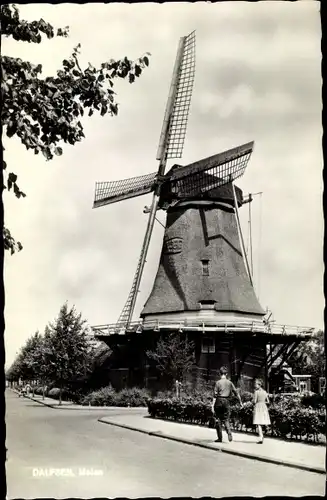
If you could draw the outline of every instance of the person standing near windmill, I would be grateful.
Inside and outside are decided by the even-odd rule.
[[[271,425],[269,413],[267,406],[267,403],[269,403],[269,398],[268,393],[262,388],[263,382],[258,378],[255,382],[255,390],[253,398],[254,407],[253,420],[253,424],[256,425],[259,437],[258,444],[262,444],[264,440],[262,426],[267,426]]]
[[[216,426],[217,438],[216,442],[222,442],[222,424],[224,423],[225,428],[227,433],[229,442],[233,440],[230,424],[230,397],[234,394],[238,398],[241,408],[243,405],[241,399],[234,385],[231,381],[227,379],[227,371],[226,367],[220,367],[220,379],[215,383],[214,392],[214,396],[212,406],[212,410],[215,416],[216,420]]]

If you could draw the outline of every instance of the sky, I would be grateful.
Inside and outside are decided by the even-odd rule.
[[[111,181],[157,171],[156,154],[179,38],[195,30],[197,39],[195,82],[183,155],[176,163],[186,164],[253,140],[256,146],[245,174],[237,183],[245,194],[261,192],[252,202],[252,222],[255,290],[262,306],[271,310],[277,323],[323,328],[323,254],[322,167],[321,35],[319,2],[263,2],[104,4],[29,4],[20,6],[21,17],[30,21],[42,18],[57,27],[70,26],[70,38],[45,41],[38,45],[2,39],[2,53],[43,64],[43,75],[53,75],[77,44],[81,43],[80,65],[84,66],[126,56],[133,60],[150,51],[150,65],[133,85],[121,80],[115,86],[119,108],[118,117],[87,116],[83,122],[86,139],[74,146],[63,144],[64,155],[49,162],[25,149],[17,139],[4,139],[7,164],[18,174],[19,186],[28,196],[18,201],[11,193],[4,193],[5,221],[14,236],[23,243],[24,250],[5,259],[5,322],[6,367],[10,365],[25,340],[38,330],[42,333],[47,323],[55,318],[64,302],[74,306],[92,326],[117,321],[128,295],[138,260],[147,220],[142,208],[151,203],[151,194],[93,210],[95,181]],[[134,316],[136,320],[151,290],[158,265],[164,229],[156,222]],[[248,204],[240,212],[245,241],[248,241]],[[158,212],[158,218],[164,223],[166,213]]]

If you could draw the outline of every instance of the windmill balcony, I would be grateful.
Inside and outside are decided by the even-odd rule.
[[[121,335],[137,333],[144,331],[196,331],[204,333],[209,332],[220,332],[224,333],[241,332],[250,332],[265,335],[279,337],[277,342],[281,342],[283,338],[295,337],[304,339],[313,337],[315,329],[310,327],[304,327],[287,325],[271,324],[266,324],[261,320],[249,320],[231,319],[223,321],[213,320],[200,321],[195,319],[191,319],[180,321],[177,319],[171,319],[150,320],[148,317],[145,323],[142,320],[131,322],[125,327],[118,323],[102,325],[97,325],[92,327],[96,338],[100,339],[107,336],[120,334]]]
[[[189,326],[198,325],[204,325],[204,327],[210,327],[223,324],[225,325],[243,324],[248,329],[252,327],[252,323],[255,323],[257,329],[264,331],[265,326],[262,317],[258,315],[242,313],[230,311],[223,312],[214,310],[214,303],[204,301],[204,302],[200,304],[200,309],[196,311],[191,311],[170,313],[163,313],[147,315],[143,317],[143,328],[148,329],[148,325],[153,325],[153,321],[161,323],[178,324],[182,323]]]

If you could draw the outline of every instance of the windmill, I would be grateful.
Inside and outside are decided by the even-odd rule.
[[[153,197],[144,239],[131,289],[124,307],[116,325],[123,330],[131,322],[153,229],[156,213],[158,209],[166,210],[180,199],[199,197],[204,197],[208,193],[227,184],[231,184],[234,198],[236,195],[233,181],[243,175],[253,148],[253,142],[226,151],[185,166],[174,165],[166,175],[165,170],[168,159],[181,158],[185,138],[195,72],[195,31],[180,39],[169,95],[157,154],[159,165],[157,172],[113,182],[102,182],[96,183],[94,208],[114,203],[153,192]],[[239,222],[238,213],[236,208],[237,221],[242,243],[244,250],[244,242]],[[245,251],[243,252],[250,281],[251,275]]]
[[[113,325],[100,325],[93,327],[97,337],[106,341],[111,334],[148,331],[153,333],[168,329],[180,332],[201,332],[203,338],[209,335],[219,343],[218,352],[222,357],[218,363],[228,359],[239,375],[245,364],[247,357],[252,356],[252,365],[262,370],[266,359],[266,346],[269,334],[263,319],[265,314],[256,297],[239,217],[239,209],[243,204],[252,202],[252,195],[245,199],[241,190],[233,182],[243,175],[253,150],[254,143],[250,142],[183,166],[175,163],[166,173],[167,160],[182,157],[195,74],[195,31],[180,40],[157,153],[159,164],[157,171],[149,174],[112,182],[97,182],[95,191],[94,208],[153,193],[146,231],[131,289],[117,323]],[[141,319],[135,327],[132,319],[158,209],[167,212],[160,262],[151,292],[141,313]],[[139,347],[136,334],[131,341],[133,357]],[[202,352],[209,356],[215,352],[215,347],[208,347]],[[288,344],[298,335],[297,330],[289,341],[282,340]],[[282,335],[277,328],[276,335]],[[252,269],[253,260],[250,254]]]

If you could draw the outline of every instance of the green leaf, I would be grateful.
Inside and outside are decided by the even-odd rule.
[[[8,125],[7,126],[6,135],[10,138],[14,136],[17,131],[17,123],[10,121]]]
[[[51,152],[49,147],[44,147],[46,148],[42,148],[42,153],[48,161],[49,160],[50,160],[52,156]]]
[[[149,61],[148,57],[145,56],[143,59],[144,62],[146,66],[149,66]]]
[[[108,108],[106,104],[103,104],[101,108],[101,116],[104,116],[107,112],[108,114]]]
[[[9,173],[8,176],[8,181],[12,183],[15,183],[17,180],[17,175],[13,173]]]
[[[139,65],[135,65],[135,76],[138,77],[139,77],[142,72],[142,70],[140,66]]]
[[[61,147],[57,147],[54,149],[54,153],[58,156],[61,156],[63,153],[63,151]]]

